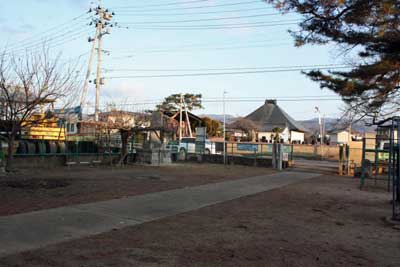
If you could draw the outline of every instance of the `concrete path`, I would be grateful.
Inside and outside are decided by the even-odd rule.
[[[312,170],[314,172],[318,173],[322,173],[337,174],[339,170],[339,162],[337,161],[317,160],[299,159],[295,159],[294,162],[294,168],[296,168],[308,171]]]
[[[30,250],[65,241],[97,234],[119,228],[136,225],[211,205],[270,190],[307,179],[319,176],[321,174],[296,172],[282,172],[275,174],[248,178],[237,180],[154,193],[107,201],[58,208],[9,216],[0,217],[0,257],[19,252]]]

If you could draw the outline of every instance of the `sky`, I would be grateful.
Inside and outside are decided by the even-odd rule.
[[[311,81],[299,71],[289,72],[272,72],[226,75],[211,75],[176,77],[170,77],[171,74],[214,73],[253,70],[260,68],[336,64],[344,63],[333,46],[307,46],[296,48],[287,29],[296,29],[296,21],[300,18],[295,14],[280,15],[274,8],[260,0],[156,0],[140,1],[118,0],[103,0],[102,6],[116,12],[112,22],[118,22],[118,27],[111,28],[110,34],[103,37],[103,60],[102,69],[105,84],[101,92],[101,105],[104,109],[109,103],[130,111],[141,111],[153,108],[156,102],[173,93],[202,93],[204,101],[204,109],[195,112],[199,114],[223,114],[222,95],[226,91],[226,113],[236,116],[244,116],[255,110],[267,99],[278,99],[278,104],[295,119],[302,120],[316,117],[315,109],[316,105],[328,117],[339,117],[343,104],[333,92],[320,89],[318,84]],[[37,51],[45,40],[54,55],[61,52],[64,62],[75,62],[79,60],[79,79],[84,79],[91,45],[88,41],[88,37],[93,37],[95,30],[94,25],[90,26],[91,15],[85,13],[99,1],[75,0],[14,0],[0,3],[0,30],[3,34],[0,43],[0,47],[10,50],[15,54],[21,53],[27,49]],[[86,98],[87,106],[92,107],[95,101],[93,84],[91,84]],[[298,97],[313,97],[313,101],[298,101]],[[314,99],[323,97],[330,99],[325,101]],[[95,77],[95,63],[91,80]]]

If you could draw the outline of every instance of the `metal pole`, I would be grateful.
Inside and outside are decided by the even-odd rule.
[[[396,180],[397,180],[396,187],[396,201],[400,201],[399,196],[400,198],[400,143],[399,145],[400,133],[399,131],[400,127],[400,121],[397,117],[397,142],[396,142],[398,154],[397,152],[397,168],[398,170]]]
[[[390,130],[389,141],[389,170],[388,187],[388,192],[390,192],[391,187],[391,183],[393,172],[393,164],[392,160],[393,156],[393,141],[394,137],[393,128],[393,120],[392,123]]]
[[[320,135],[320,143],[321,157],[323,160],[323,138],[324,140],[323,134],[323,130],[321,114],[319,107],[315,107],[316,113],[318,113]]]
[[[391,133],[391,139],[392,143],[391,147],[392,153],[392,167],[393,165],[392,172],[392,195],[393,199],[392,200],[392,219],[394,220],[396,216],[396,200],[395,183],[396,183],[395,179],[397,170],[396,167],[396,160],[394,147],[396,144],[395,140],[393,139],[395,138],[394,131],[395,129],[394,124],[394,120],[392,120]]]
[[[179,104],[180,110],[180,114],[179,129],[179,145],[180,145],[182,138],[182,121],[183,117],[182,112],[183,98],[183,94],[181,94],[180,97],[180,106]]]
[[[398,118],[396,118],[396,127],[397,131],[396,142],[395,142],[397,150],[396,157],[396,173],[395,178],[393,181],[393,220],[399,220],[398,207],[399,198],[400,190],[399,185],[400,187],[400,157],[399,159],[400,153],[400,148],[399,144],[400,134],[399,130],[400,122]]]
[[[223,159],[225,165],[226,163],[226,108],[225,103],[226,91],[224,91],[223,94]]]

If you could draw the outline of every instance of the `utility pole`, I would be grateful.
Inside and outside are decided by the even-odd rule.
[[[225,166],[226,164],[226,108],[225,101],[227,92],[225,91],[223,91],[223,159]]]
[[[99,121],[99,112],[100,92],[102,80],[101,75],[102,52],[102,33],[103,27],[101,19],[100,19],[100,20],[97,25],[97,31],[101,33],[98,36],[97,61],[97,66],[96,85],[96,89],[95,108],[95,121]],[[101,15],[100,14],[100,18],[103,16]]]
[[[110,10],[102,8],[102,1],[100,0],[98,1],[99,5],[94,10],[90,10],[90,12],[95,11],[96,17],[93,21],[96,26],[96,34],[91,54],[89,61],[89,65],[88,72],[87,76],[90,76],[91,72],[91,68],[93,57],[93,50],[95,46],[97,40],[97,72],[95,82],[96,87],[95,108],[95,121],[99,121],[100,93],[104,80],[101,74],[102,56],[103,51],[102,48],[102,40],[103,36],[110,33],[109,25],[111,27],[115,26],[110,22],[114,15],[114,13],[109,11]],[[84,102],[84,97],[86,97],[87,86],[85,82],[84,92],[82,96],[81,103]]]
[[[182,123],[183,115],[182,117],[183,113],[182,115],[183,109],[182,111],[183,107],[183,94],[180,94],[180,103],[179,107],[180,111],[178,112],[180,112],[179,129],[179,143],[181,143],[182,137]]]
[[[89,59],[87,73],[86,72],[85,82],[81,98],[80,107],[81,113],[83,113],[84,106],[87,93],[90,81],[90,77],[92,68],[93,61],[95,48],[96,48],[97,39],[99,34],[98,28],[96,28],[96,31],[95,36],[93,39],[91,38],[90,37],[88,41],[93,43],[92,46]]]

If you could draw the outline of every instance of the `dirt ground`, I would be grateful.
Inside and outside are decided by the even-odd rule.
[[[232,166],[192,164],[176,164],[172,166],[157,167],[131,166],[122,169],[77,167],[48,170],[42,169],[26,171],[0,178],[0,216],[77,204],[93,202],[142,194],[210,183],[233,179],[269,174],[274,171],[270,169],[241,166]]]
[[[400,229],[385,222],[382,218],[390,214],[389,194],[380,188],[361,192],[358,188],[358,179],[330,176],[322,176],[316,178],[271,191],[235,200],[133,227],[126,228],[87,238],[57,245],[0,259],[0,266],[64,266],[68,267],[143,266],[302,266],[306,267],[319,266],[361,266],[396,267],[400,266]]]

